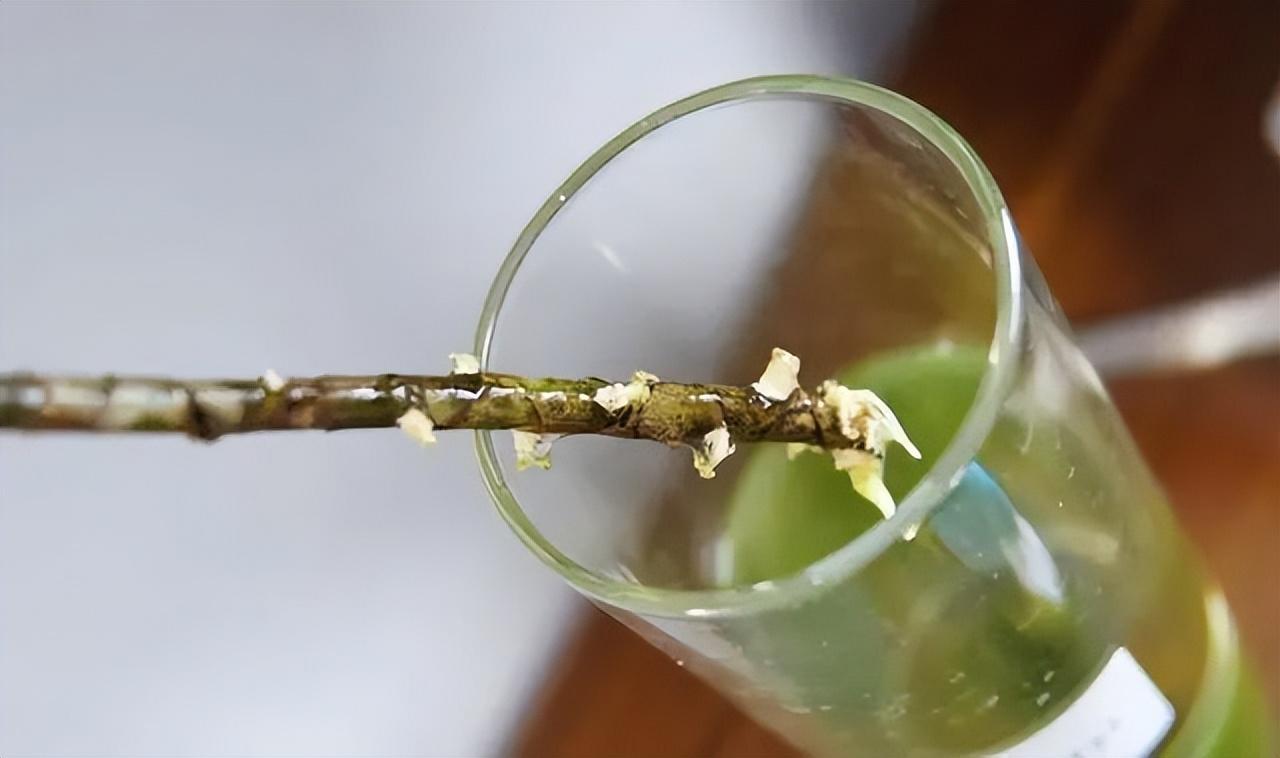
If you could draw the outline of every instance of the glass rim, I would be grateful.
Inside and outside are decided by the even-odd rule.
[[[993,428],[1000,409],[1013,384],[1024,315],[1019,242],[1008,208],[992,176],[970,146],[946,123],[918,103],[887,89],[857,80],[806,75],[776,75],[745,79],[710,88],[662,107],[623,130],[583,162],[539,207],[502,263],[486,297],[476,331],[474,350],[483,371],[487,370],[494,335],[507,292],[533,244],[567,201],[617,155],[650,133],[672,121],[721,104],[766,98],[806,98],[873,108],[906,124],[937,148],[961,174],[981,210],[986,242],[990,247],[997,291],[997,315],[986,366],[974,400],[944,451],[900,503],[896,513],[795,574],[740,587],[684,589],[650,587],[604,576],[570,559],[535,527],[506,483],[489,431],[476,431],[475,445],[485,487],[502,517],[528,549],[587,597],[642,615],[673,618],[717,618],[760,612],[797,602],[856,573],[927,516],[955,486]]]

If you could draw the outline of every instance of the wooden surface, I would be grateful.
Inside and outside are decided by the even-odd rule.
[[[925,21],[893,87],[935,110],[973,144],[1005,191],[1023,234],[1061,303],[1077,324],[1249,281],[1280,268],[1280,162],[1260,139],[1263,107],[1280,78],[1280,4],[1270,0],[1152,0],[1145,2],[1028,3],[1015,0],[951,0]],[[1111,384],[1113,396],[1178,513],[1225,589],[1273,703],[1280,702],[1280,359],[1262,359],[1208,372],[1128,379]],[[622,756],[787,756],[796,754],[674,663],[612,620],[585,607],[583,626],[554,667],[509,752],[539,758]]]

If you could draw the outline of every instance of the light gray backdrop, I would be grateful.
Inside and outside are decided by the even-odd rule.
[[[918,11],[912,2],[844,4],[612,4],[0,4],[0,369],[217,375],[442,370],[446,353],[467,348],[488,280],[528,216],[574,165],[613,133],[654,107],[708,85],[763,72],[839,72],[875,78]],[[521,548],[494,513],[479,482],[468,437],[448,438],[428,453],[387,432],[229,439],[208,448],[179,439],[0,438],[0,756],[158,756],[487,755],[499,750],[577,606],[567,589]]]

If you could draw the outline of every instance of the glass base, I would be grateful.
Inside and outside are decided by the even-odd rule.
[[[1256,677],[1242,650],[1230,611],[1220,591],[1215,590],[1205,599],[1209,643],[1207,660],[1201,691],[1186,718],[1166,747],[1158,754],[1166,758],[1266,758],[1275,754],[1275,737],[1266,701]]]

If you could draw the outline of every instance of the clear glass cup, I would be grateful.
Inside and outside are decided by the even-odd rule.
[[[625,378],[639,368],[673,380],[748,384],[756,379],[775,345],[799,355],[806,388],[830,377],[874,390],[890,404],[925,456],[919,463],[895,448],[886,460],[886,482],[900,504],[886,521],[821,454],[788,459],[780,444],[741,445],[709,482],[697,478],[687,452],[643,442],[571,437],[556,443],[552,470],[515,472],[510,439],[499,432],[476,435],[484,480],[501,513],[527,547],[587,597],[704,678],[795,745],[820,755],[1266,755],[1265,710],[1248,674],[1223,597],[1205,575],[1016,232],[1000,192],[972,149],[935,115],[894,93],[856,81],[791,76],[758,78],[718,87],[667,106],[625,130],[588,159],[535,213],[493,283],[477,333],[476,351],[485,367],[526,374]]]

